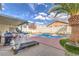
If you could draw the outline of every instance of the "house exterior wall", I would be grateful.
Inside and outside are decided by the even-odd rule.
[[[11,28],[14,28],[17,26],[9,25],[0,24],[0,32],[2,33],[6,31],[14,31],[12,30],[14,29],[11,30]]]
[[[63,29],[64,27],[62,26],[66,26],[67,28],[58,32],[62,32],[67,34],[71,34],[71,28],[68,24],[63,22],[57,22],[59,21],[55,22],[49,25],[48,27],[52,27],[52,33],[55,33],[62,28]]]
[[[55,22],[51,24],[50,23],[49,27],[56,27],[64,25],[66,25],[66,23],[60,22]]]
[[[58,32],[58,31],[61,32],[69,34],[71,34],[71,27],[66,23],[60,22],[56,22],[48,26],[42,25],[33,25],[35,26],[34,30],[33,28],[29,28],[29,25],[23,26],[22,24],[22,29],[24,32],[35,33],[33,34],[45,33],[49,33],[54,34]],[[63,29],[63,26],[67,26],[67,29],[66,29],[59,31],[62,27]],[[20,28],[21,30],[21,27]]]
[[[34,33],[34,34],[45,33],[52,33],[52,29],[51,28],[44,25],[37,25],[35,26],[34,24],[35,28],[29,28],[29,25],[25,26],[27,27],[22,26],[22,30],[25,32]],[[21,27],[18,28],[21,29]]]

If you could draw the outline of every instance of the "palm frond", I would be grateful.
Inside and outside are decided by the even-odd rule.
[[[57,14],[62,13],[66,13],[70,15],[75,15],[79,13],[79,3],[62,3],[54,7],[49,10],[49,13],[56,11],[57,11]]]

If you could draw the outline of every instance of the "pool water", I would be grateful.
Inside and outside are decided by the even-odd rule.
[[[40,34],[37,36],[49,38],[51,39],[52,38],[64,38],[66,36],[60,35],[53,36],[49,34]]]

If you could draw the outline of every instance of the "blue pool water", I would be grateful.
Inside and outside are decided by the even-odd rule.
[[[64,38],[66,36],[60,35],[53,36],[49,34],[44,33],[46,34],[40,34],[37,36],[49,38],[51,39],[52,38]]]

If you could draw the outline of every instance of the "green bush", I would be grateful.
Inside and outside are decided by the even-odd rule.
[[[79,55],[79,47],[67,44],[65,43],[69,42],[69,39],[64,39],[60,40],[61,47],[62,46],[69,52],[73,54],[75,54]]]

